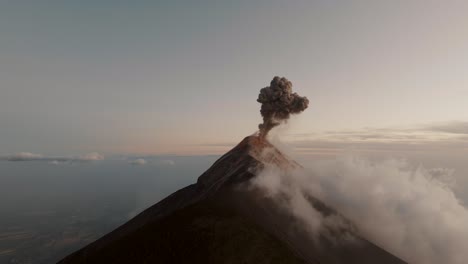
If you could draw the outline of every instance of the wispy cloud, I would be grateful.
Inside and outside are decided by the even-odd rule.
[[[84,161],[94,161],[103,160],[104,158],[104,156],[96,152],[93,152],[80,157],[79,160]]]
[[[20,152],[12,155],[0,156],[0,160],[16,162],[37,161],[41,161],[48,162],[55,165],[62,163],[71,162],[90,162],[95,161],[104,160],[104,156],[100,154],[95,152],[87,154],[82,156],[76,157],[50,156],[46,156],[29,152]]]
[[[160,165],[167,166],[175,166],[176,164],[177,163],[173,160],[166,159],[165,160],[161,160],[157,163]]]
[[[456,121],[452,122],[449,122],[435,125],[427,127],[430,131],[437,131],[449,133],[456,134],[468,135],[468,122]]]
[[[406,142],[411,141],[415,142],[428,141],[465,140],[468,140],[468,122],[455,122],[453,123],[449,123],[437,125],[429,125],[406,128],[371,128],[369,127],[358,130],[328,131],[310,133],[294,134],[290,134],[289,138],[293,140],[310,140],[333,141],[349,141],[356,142],[363,141],[386,142]]]
[[[146,160],[142,158],[137,158],[139,159],[130,160],[128,163],[132,165],[144,165],[148,162]]]
[[[45,158],[40,154],[36,154],[29,152],[21,152],[19,153],[18,153],[2,157],[0,157],[0,159],[6,160],[9,161],[26,161],[39,160]]]
[[[346,130],[320,131],[308,133],[301,133],[281,135],[282,139],[295,147],[297,151],[325,155],[334,155],[337,153],[348,149],[370,151],[419,151],[449,149],[461,149],[468,150],[468,122],[458,121],[428,124],[410,127],[395,127],[385,128],[367,127],[355,130]],[[199,146],[205,148],[216,148],[222,153],[227,151],[238,143],[233,141],[231,142],[199,144]]]
[[[468,122],[446,122],[448,123],[433,124],[402,128],[365,128],[358,130],[328,131],[298,134],[291,134],[286,136],[286,140],[296,147],[299,152],[326,155],[334,155],[344,150],[371,151],[429,151],[454,150],[468,150]]]

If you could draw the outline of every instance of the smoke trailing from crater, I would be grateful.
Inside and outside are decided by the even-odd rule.
[[[292,92],[292,83],[284,77],[275,76],[269,86],[261,89],[257,101],[262,104],[260,112],[263,118],[263,123],[259,124],[260,134],[261,137],[265,137],[271,129],[288,120],[291,114],[297,114],[303,111],[308,107],[309,101],[306,97],[302,97],[297,94]]]

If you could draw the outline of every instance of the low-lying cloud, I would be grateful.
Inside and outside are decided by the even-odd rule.
[[[288,134],[287,131],[279,131],[282,126],[276,128],[270,132],[270,141],[279,136],[292,147],[296,148],[296,153],[326,156],[336,156],[341,154],[350,150],[357,152],[409,152],[446,151],[459,150],[468,151],[468,122],[456,121],[450,122],[429,124],[411,127],[383,128],[371,128],[369,127],[357,130],[345,130],[325,131],[309,133],[296,133]],[[237,142],[233,141],[214,144],[202,144],[201,147],[213,149],[214,147],[221,154],[232,148]]]
[[[0,158],[1,159],[9,161],[28,161],[39,160],[45,158],[40,154],[36,154],[28,152],[21,152],[12,155],[1,157]]]
[[[139,159],[136,159],[129,161],[129,164],[134,165],[144,165],[148,162],[146,160],[142,158],[137,158]]]
[[[266,164],[265,168],[256,175],[250,182],[250,188],[260,188],[266,196],[275,200],[275,204],[295,218],[298,225],[318,244],[320,236],[328,238],[329,242],[336,242],[339,235],[341,242],[349,243],[351,238],[348,231],[354,230],[354,228],[345,218],[338,214],[330,214],[324,215],[312,205],[311,200],[313,192],[305,191],[300,184],[304,181],[305,174],[301,171],[297,170],[291,171],[285,171],[280,169],[274,164]],[[334,232],[339,230],[344,232]]]
[[[452,121],[454,122],[450,122],[435,124],[427,127],[428,130],[434,131],[438,131],[456,134],[461,134],[468,135],[468,122],[458,121]]]
[[[446,152],[461,151],[468,151],[468,122],[451,122],[445,123],[424,125],[406,128],[366,128],[359,130],[325,131],[321,132],[286,135],[286,139],[291,145],[295,146],[297,151],[303,154],[307,154],[329,156],[335,156],[350,151],[362,153],[367,152],[377,153],[390,152],[398,153],[409,152],[415,152],[428,153],[429,151],[442,153]]]
[[[423,125],[414,127],[400,128],[371,128],[369,127],[357,130],[323,131],[321,132],[294,134],[288,135],[288,138],[293,141],[312,141],[335,142],[351,142],[355,143],[366,142],[372,142],[395,143],[401,142],[408,143],[412,142],[417,143],[445,141],[468,142],[468,122],[452,122],[448,123]]]
[[[85,161],[95,161],[104,160],[104,156],[96,152],[93,152],[80,157],[78,160]]]
[[[176,164],[177,163],[173,160],[167,159],[163,159],[165,160],[161,160],[157,163],[160,165],[165,166],[175,166]]]
[[[426,169],[422,167],[415,167],[402,160],[389,160],[373,163],[365,159],[354,157],[345,157],[329,163],[313,167],[309,171],[315,182],[319,184],[316,195],[321,199],[329,203],[355,222],[364,234],[368,238],[411,263],[433,264],[438,263],[460,264],[465,263],[468,256],[465,243],[468,239],[468,211],[457,198],[452,189],[452,170],[439,168],[431,169]]]
[[[61,163],[78,162],[88,162],[104,160],[104,156],[96,152],[86,154],[82,156],[76,157],[64,157],[56,156],[58,157],[50,156],[45,156],[40,154],[36,154],[29,152],[20,152],[12,155],[0,156],[0,160],[16,162],[39,161],[49,162],[50,164],[57,165]]]
[[[453,170],[444,168],[427,169],[420,166],[413,166],[405,161],[392,159],[376,162],[364,158],[348,155],[332,160],[317,162],[308,168],[286,173],[275,167],[270,165],[258,175],[252,183],[254,187],[261,188],[274,199],[276,198],[313,233],[321,230],[331,222],[336,224],[314,210],[306,198],[312,196],[317,198],[336,209],[352,221],[366,238],[410,263],[419,264],[464,264],[468,258],[466,243],[468,239],[468,211],[456,196],[452,188],[454,185]]]
[[[135,157],[133,158],[129,157],[125,158],[126,162],[131,165],[137,166],[141,166],[149,164],[152,165],[160,167],[171,167],[176,165],[176,163],[174,160],[170,159],[155,158],[154,156],[149,156],[147,157],[141,157],[139,158]]]

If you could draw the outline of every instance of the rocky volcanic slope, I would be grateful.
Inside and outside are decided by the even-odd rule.
[[[249,180],[255,176],[255,171],[260,170],[267,164],[273,164],[284,170],[301,166],[283,155],[266,140],[255,136],[249,136],[218,160],[203,174],[198,178],[197,183],[186,187],[174,193],[146,210],[128,222],[107,235],[63,259],[59,264],[90,263],[249,263],[255,264],[268,263],[354,264],[398,264],[406,263],[359,236],[353,227],[332,232],[327,236],[319,235],[315,242],[306,230],[302,230],[295,224],[293,217],[277,206],[273,200],[264,196],[261,191],[246,187]],[[317,199],[310,197],[310,204],[323,214],[341,216]],[[344,237],[351,239],[353,243],[339,241]],[[330,238],[330,234],[336,237]]]

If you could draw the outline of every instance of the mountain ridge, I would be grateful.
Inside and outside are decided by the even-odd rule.
[[[278,206],[275,201],[265,196],[261,191],[238,187],[248,184],[266,165],[273,165],[283,171],[302,167],[297,163],[288,158],[263,137],[254,135],[245,138],[236,146],[220,158],[205,172],[199,177],[196,183],[179,190],[144,211],[120,227],[96,241],[63,259],[60,263],[101,263],[112,258],[114,263],[221,263],[321,263],[337,264],[342,263],[363,263],[401,264],[405,262],[359,236],[353,228],[346,230],[359,243],[332,244],[326,236],[319,236],[319,243],[302,230],[297,229],[294,218]],[[314,197],[310,197],[310,205],[323,213],[334,214],[340,217],[338,213]],[[135,255],[133,259],[125,260],[126,252]],[[194,239],[195,244],[185,243]],[[180,247],[179,243],[183,243],[184,247]]]

